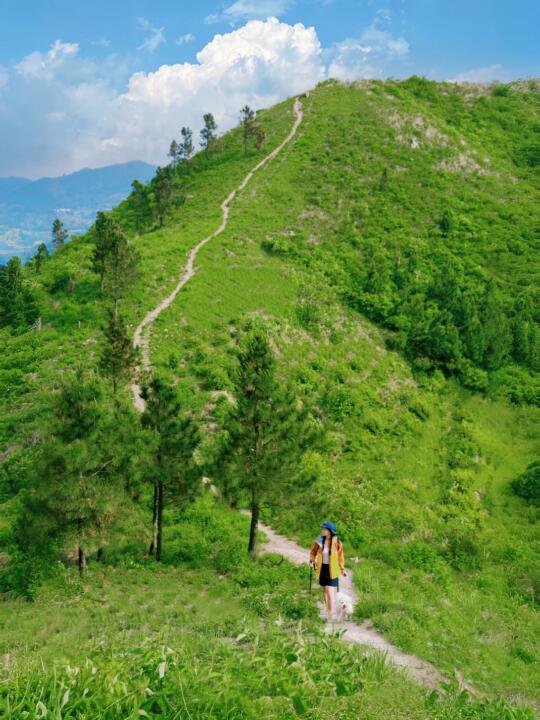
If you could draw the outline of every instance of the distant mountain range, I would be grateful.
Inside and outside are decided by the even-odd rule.
[[[148,182],[155,174],[155,166],[141,161],[134,161],[95,169],[85,169],[58,177],[47,177],[35,180],[19,177],[0,177],[0,263],[4,263],[11,257],[17,255],[24,260],[34,253],[37,246],[42,242],[50,245],[52,223],[56,217],[61,218],[69,234],[80,234],[86,231],[94,221],[97,210],[110,210],[129,194],[132,181],[136,179],[144,183]]]

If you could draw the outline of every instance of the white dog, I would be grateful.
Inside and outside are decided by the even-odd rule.
[[[337,603],[336,614],[340,620],[350,620],[353,613],[353,605],[351,597],[345,593],[341,592],[336,592],[336,605]]]

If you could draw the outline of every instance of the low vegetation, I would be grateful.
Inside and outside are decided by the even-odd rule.
[[[141,420],[131,409],[130,382],[137,362],[128,341],[141,318],[175,287],[190,248],[220,225],[220,204],[257,162],[280,143],[294,122],[291,101],[244,118],[241,127],[218,138],[208,117],[208,148],[194,156],[187,127],[170,163],[110,213],[100,213],[91,231],[22,266],[13,261],[0,274],[0,499],[0,578],[4,665],[0,694],[3,710],[14,717],[373,718],[532,718],[537,705],[538,601],[538,301],[532,218],[538,200],[536,135],[538,102],[537,82],[471,88],[414,78],[346,84],[328,81],[302,98],[304,118],[296,137],[236,198],[227,229],[199,252],[194,277],[153,324],[149,342],[154,376],[141,378],[148,407]],[[237,509],[250,506],[277,529],[308,546],[323,519],[336,520],[360,595],[355,619],[369,618],[396,645],[433,663],[453,681],[437,695],[420,689],[375,656],[322,633],[305,571],[268,554],[256,558],[254,530]],[[260,476],[250,456],[262,420],[271,452],[257,448]],[[474,699],[459,693],[456,671],[485,695]],[[284,435],[274,421],[283,410]]]

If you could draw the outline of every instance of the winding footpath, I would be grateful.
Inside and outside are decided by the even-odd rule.
[[[341,631],[343,640],[370,647],[386,654],[387,661],[404,670],[419,684],[427,688],[436,690],[442,682],[449,681],[433,665],[415,656],[402,652],[391,643],[379,632],[374,629],[369,619],[360,624],[350,621],[338,621],[326,624],[326,633]],[[267,536],[268,542],[261,547],[262,551],[280,554],[295,565],[304,565],[308,568],[309,549],[304,548],[285,537],[277,533],[270,527],[259,521],[258,528]],[[347,566],[347,576],[340,578],[340,591],[350,596],[355,608],[358,598],[353,582],[353,573]],[[476,694],[472,687],[460,679],[457,674],[462,689],[466,689],[470,692]],[[326,618],[324,603],[320,602],[319,609],[321,618]],[[316,581],[313,586],[313,592],[320,593]]]
[[[141,347],[142,352],[142,369],[147,370],[151,369],[149,338],[149,329],[160,313],[172,304],[178,293],[194,274],[194,261],[199,251],[204,245],[224,231],[227,226],[231,205],[238,193],[244,189],[255,173],[277,156],[295,135],[303,119],[302,103],[297,98],[294,103],[295,121],[289,133],[283,142],[257,164],[244,178],[239,186],[228,195],[221,205],[222,215],[222,222],[214,232],[199,242],[190,252],[186,266],[175,288],[153,309],[147,313],[135,330],[133,344],[135,348]],[[344,640],[373,648],[386,654],[387,660],[407,671],[413,679],[423,686],[432,689],[437,689],[440,683],[448,680],[430,664],[414,656],[402,652],[383,637],[368,620],[360,624],[351,621],[330,623],[326,627],[326,632],[332,632],[338,629],[343,632],[342,636]],[[258,527],[267,537],[269,541],[264,550],[280,554],[295,564],[308,566],[308,551],[292,541],[276,533],[270,527],[259,522]],[[352,580],[352,572],[348,569],[348,576],[340,579],[340,589],[351,597],[355,606],[357,597]],[[145,407],[139,382],[131,384],[134,405],[141,413]],[[319,602],[321,617],[324,617],[324,604]],[[473,691],[467,684],[461,683],[464,688]]]
[[[184,271],[173,291],[166,297],[153,309],[147,314],[135,330],[133,344],[135,348],[140,347],[142,351],[142,366],[144,370],[150,369],[149,334],[144,332],[156,319],[162,311],[170,306],[183,286],[188,282],[195,272],[193,265],[195,259],[199,251],[204,245],[217,236],[227,227],[230,207],[237,194],[243,190],[256,172],[276,157],[295,135],[303,119],[302,102],[296,98],[294,105],[295,121],[289,133],[282,143],[260,161],[244,178],[240,185],[228,195],[221,205],[222,215],[222,221],[219,227],[210,235],[199,242],[191,251]],[[131,386],[135,408],[142,412],[145,406],[139,383],[135,382]]]

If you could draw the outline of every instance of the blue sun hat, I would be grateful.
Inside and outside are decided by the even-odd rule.
[[[330,530],[333,535],[337,535],[337,530],[336,526],[333,522],[329,521],[325,521],[321,526],[321,528],[326,528]]]

